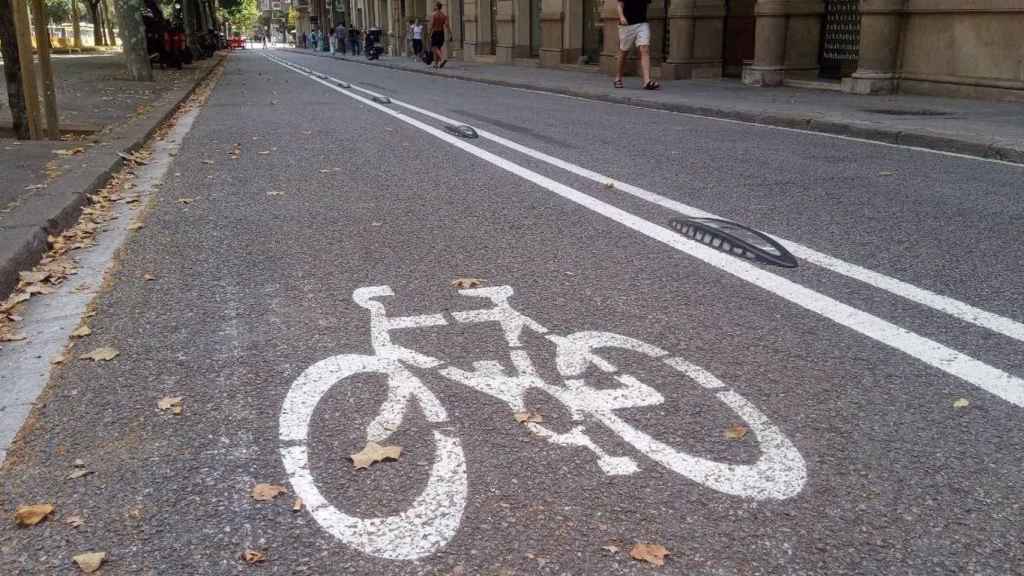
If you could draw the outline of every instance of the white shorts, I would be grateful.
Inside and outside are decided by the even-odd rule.
[[[649,23],[644,22],[631,25],[619,25],[618,29],[620,44],[620,50],[624,52],[629,51],[634,44],[637,46],[650,46],[650,30]]]

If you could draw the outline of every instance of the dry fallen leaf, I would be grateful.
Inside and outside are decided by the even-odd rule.
[[[127,230],[131,231],[135,231],[143,228],[145,224],[141,223],[134,223],[127,226]]]
[[[166,411],[170,410],[173,414],[178,415],[182,414],[183,409],[182,404],[183,397],[164,397],[158,401],[158,408],[162,411]]]
[[[250,565],[254,565],[258,563],[262,562],[266,560],[266,556],[265,552],[251,549],[247,549],[242,553],[241,557],[244,561]]]
[[[63,522],[73,528],[77,528],[81,526],[84,522],[83,518],[79,515],[74,515],[64,518]]]
[[[66,355],[62,353],[51,360],[51,364],[56,365],[62,364],[67,358],[67,356]]]
[[[83,324],[71,333],[71,337],[79,338],[87,336],[91,334],[92,332],[88,325]]]
[[[73,560],[85,574],[97,572],[107,556],[105,552],[91,552],[77,555],[73,557]]]
[[[176,200],[176,202],[187,205],[188,204],[190,204],[194,202],[194,198],[180,198]]]
[[[533,413],[526,411],[522,412],[517,412],[513,415],[517,423],[523,424],[524,423],[540,423],[544,422],[543,416],[538,413]]]
[[[397,460],[401,453],[401,446],[382,446],[374,442],[368,442],[362,451],[351,455],[352,462],[355,469],[363,469],[368,468],[371,464],[387,460]]]
[[[153,275],[146,273],[143,276],[144,281],[155,281],[156,277]]]
[[[298,497],[294,499],[292,506],[292,511],[297,512],[302,510],[304,503],[302,499]]]
[[[119,355],[119,351],[117,349],[110,347],[101,347],[79,357],[81,359],[89,359],[95,361],[109,361]]]
[[[283,486],[271,484],[261,483],[255,485],[251,491],[251,496],[253,500],[260,501],[268,501],[272,500],[279,495],[287,493],[287,489]]]
[[[878,173],[881,176],[891,176],[896,174],[896,171],[883,171]]]
[[[49,271],[41,270],[43,271],[25,271],[19,272],[19,281],[26,283],[36,283],[41,282],[49,276]]]
[[[20,292],[11,295],[5,300],[3,304],[0,304],[0,312],[6,312],[12,309],[17,305],[22,302],[29,300],[31,296],[30,294],[24,292]]]
[[[614,554],[618,553],[621,549],[620,547],[615,545],[610,544],[608,545],[602,546],[602,549],[612,554]]]
[[[285,194],[284,192],[280,191],[270,191],[265,194],[268,196],[281,196]]]
[[[22,333],[0,333],[0,342],[14,342],[24,340],[28,337]]]
[[[77,148],[66,149],[62,149],[54,150],[53,153],[60,156],[71,156],[82,153],[86,150],[82,147],[75,147]]]
[[[68,480],[80,478],[89,475],[94,472],[85,468],[77,468],[68,474],[68,475],[64,478]]]
[[[483,281],[481,279],[465,277],[461,277],[456,279],[451,282],[451,286],[455,287],[459,289],[465,289],[479,287]]]
[[[32,284],[25,287],[24,291],[29,294],[34,295],[38,294],[45,295],[54,293],[55,289],[49,286],[42,284]]]
[[[653,544],[637,543],[630,551],[630,555],[633,559],[650,563],[656,566],[663,566],[665,562],[664,557],[671,554],[666,548],[658,544]]]
[[[750,430],[746,427],[738,425],[733,425],[725,430],[724,435],[725,438],[731,440],[740,440],[746,436],[749,431]]]
[[[257,152],[257,154],[262,155],[266,155],[271,153],[270,150],[264,150],[266,151],[261,151]]]
[[[210,160],[201,160],[201,163],[211,165],[215,164],[214,163],[214,161]]]
[[[20,526],[32,526],[39,523],[54,511],[54,506],[48,503],[22,506],[17,507],[15,514],[15,522]]]
[[[961,398],[953,402],[953,407],[958,409],[967,407],[970,403],[968,399],[964,398]]]

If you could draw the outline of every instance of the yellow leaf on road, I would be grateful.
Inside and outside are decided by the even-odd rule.
[[[136,231],[143,228],[145,224],[141,223],[134,223],[127,226],[127,230],[132,231]]]
[[[266,555],[264,551],[250,549],[246,549],[242,554],[240,558],[250,565],[254,565],[258,563],[266,561]]]
[[[97,572],[107,556],[105,552],[90,552],[77,555],[73,557],[74,561],[85,574]]]
[[[382,446],[374,442],[368,442],[362,451],[351,455],[352,462],[355,469],[363,469],[368,468],[371,464],[387,460],[397,460],[401,453],[401,446]]]
[[[20,526],[33,526],[39,523],[54,511],[54,506],[49,503],[18,506],[15,513],[15,522]]]
[[[74,515],[64,518],[63,522],[73,528],[77,528],[81,526],[84,522],[83,518],[78,515]]]
[[[750,430],[746,427],[738,425],[734,425],[725,430],[724,434],[725,438],[732,440],[740,440],[744,438]]]
[[[162,411],[170,411],[176,415],[181,415],[183,408],[182,403],[183,397],[164,397],[158,401],[158,408]]]
[[[460,289],[465,289],[479,287],[483,281],[483,280],[475,278],[461,277],[456,279],[451,282],[451,286]]]
[[[270,501],[277,497],[278,495],[287,493],[287,490],[284,486],[262,483],[255,485],[251,491],[251,498],[258,501]]]
[[[671,554],[666,548],[658,544],[637,543],[630,551],[630,555],[633,559],[646,562],[659,567],[665,564],[664,557]]]
[[[953,407],[958,409],[967,407],[970,403],[968,399],[965,398],[961,398],[953,402]]]
[[[304,505],[304,503],[302,499],[298,497],[294,499],[292,506],[292,510],[295,512],[301,511]]]
[[[109,361],[119,355],[119,351],[117,349],[110,347],[101,347],[79,357],[81,359],[89,359],[95,361]]]
[[[88,325],[83,324],[78,328],[71,333],[71,337],[81,338],[90,335],[92,332]]]
[[[147,273],[143,275],[144,282],[145,281],[155,281],[157,278],[153,275]]]
[[[0,342],[14,342],[24,340],[28,337],[22,333],[0,333]]]
[[[544,421],[543,416],[538,413],[533,413],[526,411],[522,412],[517,412],[513,415],[517,423],[523,424],[524,423],[543,423]]]
[[[194,202],[194,198],[177,198],[176,202],[187,205],[188,204],[190,204]]]

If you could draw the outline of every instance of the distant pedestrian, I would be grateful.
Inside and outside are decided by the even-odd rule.
[[[346,47],[348,43],[348,30],[343,21],[336,27],[335,31],[336,43],[338,51],[344,56],[346,53]]]
[[[437,1],[431,20],[431,47],[434,57],[434,68],[443,68],[447,62],[444,45],[446,36],[444,31],[447,31],[449,39],[452,36],[451,29],[448,22],[448,18],[443,9],[443,4]]]
[[[411,33],[413,52],[415,57],[419,57],[423,51],[423,39],[424,27],[417,17],[414,22],[411,28]]]
[[[361,37],[361,32],[358,27],[352,26],[349,30],[349,34],[352,52],[353,56],[358,56],[362,54]]]
[[[656,90],[661,86],[651,78],[650,53],[650,28],[647,16],[647,11],[650,0],[618,0],[617,4],[618,16],[619,51],[617,63],[617,74],[614,83],[614,88],[624,88],[623,79],[625,59],[634,44],[640,53],[643,83],[643,90]]]

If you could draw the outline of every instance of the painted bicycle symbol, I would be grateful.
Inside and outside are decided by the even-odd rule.
[[[456,534],[467,501],[468,483],[464,454],[459,438],[443,425],[449,420],[445,408],[412,370],[433,370],[445,378],[504,401],[515,414],[526,410],[525,397],[529,391],[542,390],[565,406],[574,424],[568,432],[556,432],[535,421],[523,423],[533,433],[557,445],[590,450],[605,475],[630,475],[641,469],[634,457],[610,455],[587,435],[587,425],[603,425],[649,459],[701,485],[726,494],[755,499],[785,499],[800,493],[806,478],[805,462],[792,443],[752,404],[702,368],[659,348],[630,337],[606,332],[586,331],[559,336],[514,309],[509,302],[514,290],[506,285],[459,290],[461,295],[490,301],[488,307],[450,313],[453,323],[499,323],[510,350],[511,371],[496,360],[475,361],[470,371],[392,342],[392,332],[406,329],[445,326],[451,323],[441,314],[389,317],[383,299],[395,295],[389,286],[362,287],[353,292],[353,301],[369,311],[373,355],[343,354],[330,357],[310,366],[293,383],[285,399],[279,422],[282,460],[294,490],[322,528],[345,543],[373,556],[392,559],[414,559],[430,555],[448,543]],[[399,428],[410,402],[415,401],[427,421],[440,426],[433,430],[435,454],[427,484],[407,510],[389,517],[361,518],[346,514],[322,495],[310,470],[308,448],[310,424],[318,403],[330,389],[359,374],[380,374],[387,378],[388,393],[379,413],[366,428],[367,441],[381,443]],[[659,392],[598,355],[603,348],[633,352],[642,360],[664,363],[732,410],[745,422],[760,448],[760,458],[750,465],[719,462],[683,452],[656,439],[617,416],[616,410],[658,405],[665,401]],[[541,335],[554,346],[555,364],[562,381],[557,386],[541,379],[520,339],[525,329]],[[586,376],[594,370],[607,374],[619,384],[614,389],[588,386]]]

